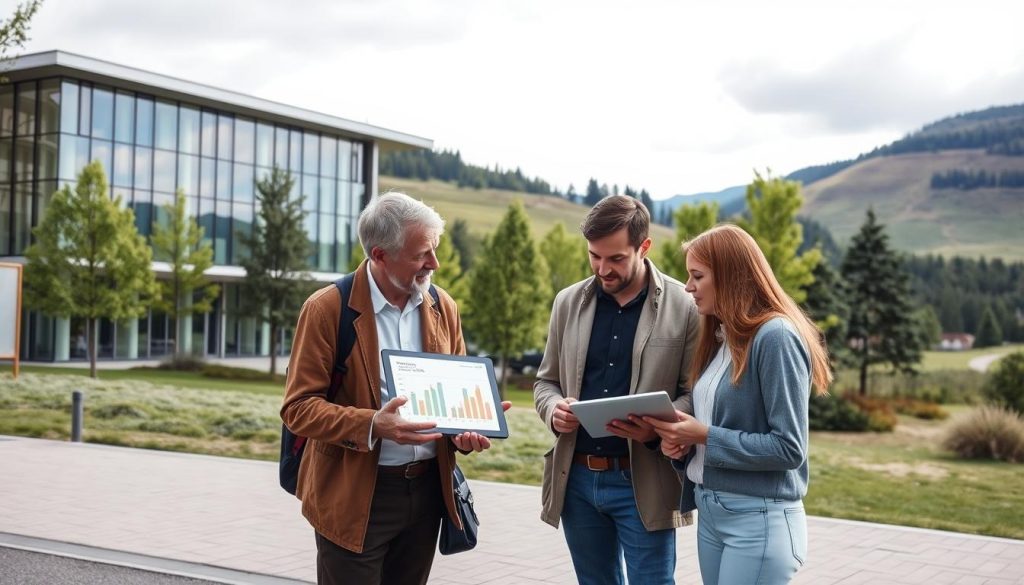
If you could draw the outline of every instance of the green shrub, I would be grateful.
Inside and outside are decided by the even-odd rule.
[[[848,394],[847,399],[854,403],[860,410],[868,416],[868,429],[877,432],[889,432],[894,429],[898,421],[891,402],[882,398],[870,397],[866,397],[854,394]]]
[[[898,414],[902,414],[925,420],[944,420],[949,417],[949,413],[939,405],[928,401],[903,398],[892,401],[893,407]]]
[[[158,369],[167,370],[196,372],[201,371],[205,364],[205,361],[202,356],[190,354],[181,354],[172,356],[164,360],[159,364]]]
[[[971,370],[940,370],[920,372],[916,375],[894,374],[873,371],[869,373],[870,395],[874,397],[901,398],[912,398],[942,404],[981,404],[985,402],[982,390],[986,374]],[[845,388],[855,384],[859,374],[852,370],[839,370],[837,374],[837,387]]]
[[[953,422],[943,442],[944,447],[962,458],[975,459],[991,459],[1018,462],[1024,461],[1024,421],[1014,412],[1004,408],[995,406],[983,406],[974,410],[964,417]]]
[[[1002,358],[996,362],[996,366],[987,379],[984,388],[985,396],[994,403],[1004,406],[1020,414],[1024,414],[1024,352],[1016,352]]]
[[[87,409],[87,414],[100,419],[129,418],[144,419],[149,418],[150,415],[148,411],[140,405],[126,402],[115,402],[113,403],[103,404],[96,407]]]
[[[262,431],[273,431],[277,433],[280,426],[277,417],[263,416],[241,415],[232,417],[220,417],[212,421],[212,431],[218,435],[243,440],[252,438]]]
[[[207,436],[207,431],[199,424],[177,420],[158,420],[154,421],[145,421],[138,426],[138,430],[146,432],[161,433],[185,437],[201,438]]]
[[[812,396],[809,406],[809,424],[810,430],[821,431],[853,431],[861,432],[869,430],[869,417],[850,401],[842,397],[831,395]]]
[[[285,376],[277,373],[272,379],[269,373],[251,369],[234,367],[215,364],[205,364],[201,370],[203,376],[211,378],[246,381],[265,381],[272,380],[283,384],[285,380]]]

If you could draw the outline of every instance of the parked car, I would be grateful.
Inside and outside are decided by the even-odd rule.
[[[508,367],[516,373],[529,375],[535,373],[539,367],[543,358],[543,351],[529,350],[518,358],[510,358]]]

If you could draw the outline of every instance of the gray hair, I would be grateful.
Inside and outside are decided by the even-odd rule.
[[[370,259],[372,249],[378,247],[391,254],[397,253],[405,244],[406,228],[411,225],[422,226],[435,231],[439,237],[444,229],[445,222],[435,210],[424,203],[400,192],[388,192],[373,199],[361,213],[358,220],[358,235],[366,257]]]

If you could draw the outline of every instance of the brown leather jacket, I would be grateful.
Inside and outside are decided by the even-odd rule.
[[[357,269],[348,306],[359,314],[354,321],[356,341],[346,363],[348,370],[333,404],[325,400],[335,359],[341,307],[340,295],[333,284],[314,292],[303,305],[298,319],[292,347],[281,418],[290,430],[309,439],[299,470],[296,495],[302,502],[302,512],[315,530],[339,546],[357,553],[362,552],[375,484],[380,441],[371,451],[368,442],[372,417],[380,407],[380,353],[365,261]],[[465,355],[459,312],[453,299],[438,287],[439,303],[427,294],[421,306],[422,347],[425,352]],[[454,447],[448,437],[437,441],[438,464],[448,515],[458,524],[452,488],[452,470],[455,464]]]

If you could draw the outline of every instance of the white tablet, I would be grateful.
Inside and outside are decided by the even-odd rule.
[[[415,422],[433,422],[438,426],[423,432],[456,435],[470,430],[491,438],[508,438],[508,429],[493,369],[493,363],[489,358],[391,350],[386,349],[381,351],[388,393],[392,396],[407,396],[409,401],[398,410],[404,419]]]
[[[614,436],[605,428],[612,420],[628,420],[628,415],[648,416],[671,421],[676,420],[675,409],[666,391],[660,391],[615,397],[572,402],[570,408],[590,435],[595,438]]]

